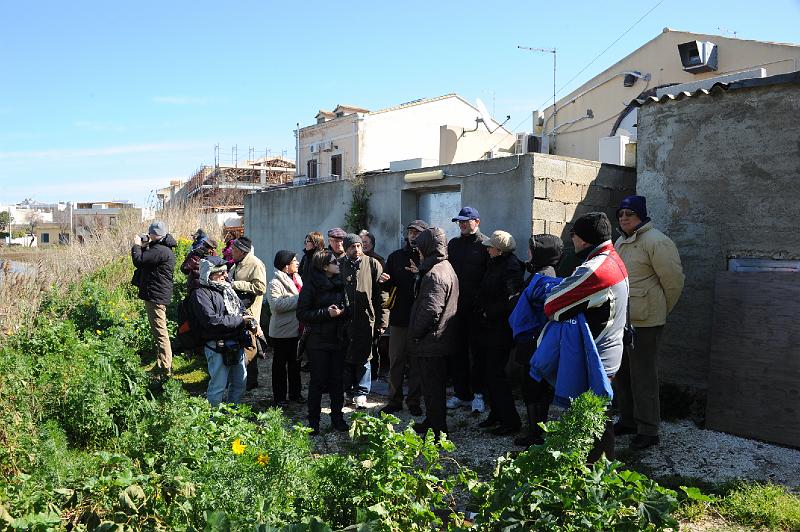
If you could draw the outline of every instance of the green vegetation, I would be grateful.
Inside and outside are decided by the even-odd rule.
[[[345,215],[345,227],[353,232],[357,232],[368,227],[368,203],[370,195],[363,177],[359,175],[355,175],[350,178],[351,186],[351,202]]]
[[[499,461],[493,475],[486,482],[447,455],[455,447],[445,438],[437,442],[430,433],[422,439],[392,416],[353,415],[350,442],[341,454],[315,455],[306,427],[292,426],[277,408],[256,414],[248,407],[212,409],[204,399],[190,396],[178,380],[169,381],[160,395],[152,396],[143,362],[152,358],[153,346],[144,310],[129,282],[131,272],[128,258],[121,258],[65,288],[48,292],[25,327],[5,339],[0,356],[0,530],[335,530],[356,525],[365,530],[570,530],[587,529],[656,530],[674,526],[679,494],[604,458],[589,467],[585,459],[603,423],[604,401],[588,394],[580,397],[558,422],[548,422],[545,445]],[[744,486],[718,505],[723,515],[763,526],[796,527],[796,497],[773,487],[757,497]],[[201,388],[205,370],[197,360],[176,358],[175,374]],[[688,506],[710,504],[699,491],[686,488],[682,495]],[[182,277],[175,281],[181,298]],[[468,509],[476,514],[472,521],[466,519]]]

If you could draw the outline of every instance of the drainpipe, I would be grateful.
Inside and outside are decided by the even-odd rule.
[[[300,128],[299,123],[296,123],[295,138],[296,136],[296,165],[295,178],[300,176],[299,170],[300,172],[300,159],[299,155],[300,151],[300,145],[299,130]]]

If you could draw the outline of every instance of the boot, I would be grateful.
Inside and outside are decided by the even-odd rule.
[[[514,440],[514,444],[526,448],[532,445],[540,445],[544,443],[542,430],[538,423],[547,421],[549,413],[549,404],[543,403],[526,403],[527,420],[529,426],[527,432]]]

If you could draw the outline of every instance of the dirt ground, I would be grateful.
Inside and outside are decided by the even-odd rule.
[[[800,450],[793,449],[699,428],[691,421],[662,422],[660,445],[640,452],[634,452],[627,449],[631,436],[617,438],[617,457],[632,467],[639,469],[656,478],[675,476],[701,479],[706,482],[715,483],[736,479],[777,483],[796,488],[800,487]],[[514,436],[498,437],[487,434],[476,425],[485,415],[475,416],[466,408],[448,411],[449,439],[454,442],[456,449],[451,457],[460,463],[473,469],[483,477],[488,477],[494,469],[495,460],[506,453],[522,450],[513,444]],[[273,406],[271,387],[271,358],[259,361],[259,387],[246,393],[244,401],[259,411]],[[338,452],[342,443],[348,440],[348,434],[331,431],[327,396],[323,396],[323,413],[321,423],[321,434],[315,438],[318,452]],[[373,381],[373,389],[368,398],[368,407],[365,412],[376,415],[386,403],[387,383],[382,380]],[[285,415],[297,423],[305,425],[307,412],[305,404],[293,403],[284,408]],[[406,409],[394,415],[405,425],[415,420]],[[304,398],[307,390],[309,374],[304,372],[302,376]],[[354,410],[354,405],[346,405],[344,412],[346,421]],[[523,416],[525,406],[517,399],[517,410]],[[560,411],[554,406],[551,410],[551,418],[559,415]]]

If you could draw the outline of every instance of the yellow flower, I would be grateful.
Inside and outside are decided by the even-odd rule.
[[[259,453],[258,457],[257,458],[257,462],[261,467],[266,466],[269,462],[269,455],[265,453],[263,454]]]
[[[238,438],[233,441],[232,445],[232,449],[233,453],[239,455],[243,454],[244,451],[246,447],[247,446],[242,444],[239,438]]]
[[[101,333],[102,332],[98,329],[97,331],[96,329],[96,334],[100,335]]]

